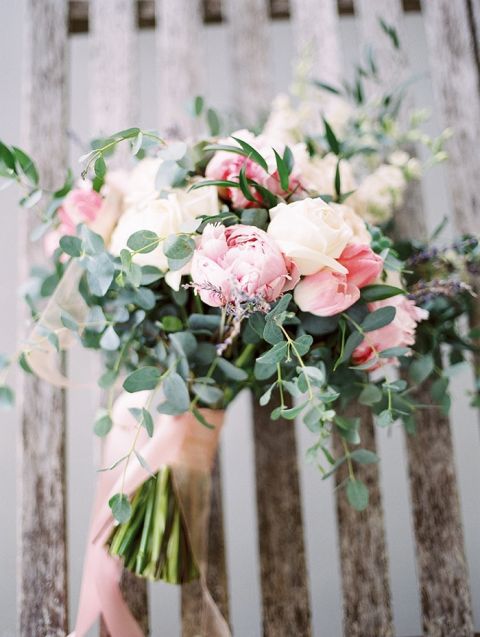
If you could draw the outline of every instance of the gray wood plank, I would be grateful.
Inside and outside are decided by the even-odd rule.
[[[253,405],[257,508],[264,637],[309,637],[311,633],[310,606],[302,518],[302,511],[297,459],[297,450],[294,424],[290,421],[282,420],[273,421],[269,417],[274,404],[262,408],[255,398]]]
[[[64,636],[68,628],[67,542],[65,523],[66,504],[65,483],[65,435],[66,413],[64,392],[31,375],[25,375],[22,379],[22,415],[18,450],[20,463],[19,475],[20,508],[18,546],[19,568],[18,605],[18,632],[21,637],[30,637],[34,635]],[[36,161],[44,188],[58,188],[63,184],[67,154],[66,132],[67,124],[67,2],[63,0],[27,0],[25,17],[25,63],[23,73],[23,105],[22,130],[23,144]],[[28,237],[39,219],[33,214],[23,214],[20,273],[25,276],[31,265],[45,265],[42,242],[31,243]]]
[[[368,508],[360,513],[348,503],[344,489],[338,490],[336,499],[343,593],[344,625],[344,634],[350,637],[370,637],[374,635],[388,637],[394,635],[388,557],[380,481],[379,464],[355,466],[355,477],[363,481],[368,487],[370,496]],[[376,452],[374,424],[370,410],[360,405],[351,404],[342,415],[348,418],[361,417],[361,447]],[[344,464],[335,474],[337,487],[348,478],[348,467]],[[334,435],[334,447],[336,458],[345,454],[340,436]]]

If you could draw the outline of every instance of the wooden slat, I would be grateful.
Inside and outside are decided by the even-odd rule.
[[[188,135],[194,132],[195,122],[188,111],[188,106],[194,97],[202,92],[204,85],[203,41],[201,37],[201,0],[177,0],[173,3],[169,0],[156,0],[156,13],[158,20],[156,31],[157,48],[158,92],[159,123],[160,129],[177,135]]]
[[[255,398],[253,403],[257,505],[263,618],[263,637],[310,637],[311,631],[309,597],[302,519],[302,514],[294,423],[284,420],[271,421],[270,414],[275,405],[262,407]]]
[[[18,475],[20,481],[19,554],[19,607],[18,634],[22,637],[35,635],[64,636],[68,626],[67,544],[65,522],[65,437],[66,409],[64,392],[32,375],[23,377],[21,430],[19,444],[21,468]],[[23,80],[24,90],[22,128],[23,144],[36,160],[44,187],[56,189],[64,182],[67,154],[66,134],[67,122],[67,6],[65,0],[27,0],[25,17],[25,62]],[[26,276],[29,266],[46,264],[41,242],[31,243],[28,237],[39,221],[33,213],[24,217],[21,257],[21,273]]]
[[[225,553],[225,547],[221,479],[220,458],[217,456],[212,474],[212,491],[210,503],[210,516],[208,534],[207,572],[207,583],[211,594],[225,619],[229,622],[228,586]],[[202,611],[202,598],[199,583],[193,583],[182,587],[182,637],[196,637],[198,633]]]
[[[301,59],[307,56],[310,61],[311,69],[311,75],[315,78],[319,78],[328,83],[338,83],[342,78],[342,58],[339,34],[339,21],[336,0],[324,0],[320,2],[313,0],[290,0],[292,20],[297,57]]]
[[[473,633],[473,623],[467,564],[466,564],[463,534],[450,426],[449,420],[435,409],[421,411],[417,418],[417,433],[406,437],[407,445],[411,498],[412,502],[420,584],[424,634],[436,637],[448,637],[455,635],[470,637]],[[414,398],[420,403],[427,404],[431,402],[429,386],[414,394]]]
[[[374,635],[390,636],[394,635],[387,547],[386,543],[384,517],[380,484],[380,472],[377,464],[359,466],[355,468],[355,477],[363,481],[368,487],[370,496],[368,508],[359,513],[348,503],[344,489],[337,491],[337,514],[343,591],[344,627],[344,634],[350,637],[370,637]],[[347,409],[344,415],[348,418],[361,417],[361,447],[371,450],[376,450],[374,425],[370,409],[352,404]],[[348,467],[344,465],[335,473],[337,486],[348,479]],[[340,436],[336,435],[334,439],[334,448],[337,458],[345,454]]]
[[[232,64],[232,84],[234,109],[243,123],[254,124],[258,122],[259,115],[267,111],[271,97],[271,86],[269,70],[269,50],[268,11],[267,0],[243,0],[240,12],[237,0],[224,0],[224,9],[228,20],[230,53]]]
[[[91,36],[91,76],[92,82],[90,99],[91,131],[93,136],[109,134],[136,124],[138,115],[137,63],[138,57],[138,46],[136,28],[136,6],[134,0],[92,0],[90,6]],[[121,580],[122,593],[132,613],[142,627],[146,636],[149,632],[148,594],[146,581],[137,577],[128,571],[124,571]],[[129,153],[128,147],[119,148],[113,160],[117,166],[122,165]],[[101,637],[108,637],[109,633],[102,620],[100,631]]]
[[[469,635],[473,633],[470,597],[457,485],[449,419],[433,410],[421,410],[417,417],[417,435],[406,435],[410,486],[421,598],[423,627],[426,634],[441,637],[453,635]],[[392,77],[401,77],[408,73],[408,61],[405,56],[393,53],[387,37],[378,25],[372,4],[367,0],[357,0],[362,24],[364,41],[374,42],[378,59],[386,59],[387,63],[380,69],[386,85]],[[411,184],[405,200],[407,204],[396,214],[396,232],[398,237],[422,238],[426,236],[426,228],[420,184]],[[403,22],[401,6],[398,0],[387,0],[390,23],[396,28],[402,42]],[[428,385],[415,395],[420,404],[432,404]]]
[[[88,31],[88,0],[70,0],[69,25],[70,33],[80,33]],[[138,24],[140,28],[155,28],[155,0],[138,0]],[[224,12],[222,10],[222,0],[204,0],[204,7],[203,12],[205,23],[217,23],[222,21]],[[290,17],[289,4],[288,0],[270,0],[270,16],[275,19],[284,19]],[[340,14],[345,15],[349,15],[353,14],[353,0],[338,0],[338,9]],[[404,0],[404,7],[405,11],[420,11],[420,0]]]

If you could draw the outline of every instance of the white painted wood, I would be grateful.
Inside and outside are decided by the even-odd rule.
[[[447,146],[450,159],[448,165],[453,206],[457,228],[462,232],[480,232],[480,155],[478,151],[478,140],[480,136],[480,71],[474,48],[471,18],[469,14],[466,0],[452,2],[448,0],[430,0],[423,3],[425,29],[430,55],[432,80],[443,117],[443,124],[452,128],[454,134]],[[479,3],[473,1],[472,6]]]
[[[195,123],[188,111],[188,107],[195,96],[201,94],[204,90],[205,61],[203,57],[203,48],[201,36],[202,21],[201,4],[200,0],[156,0],[156,24],[158,88],[158,107],[160,130],[179,135],[189,135],[195,130]]]
[[[68,627],[67,588],[67,548],[65,522],[65,393],[33,376],[23,376],[21,428],[18,447],[20,464],[18,475],[20,492],[18,550],[19,583],[18,590],[18,634],[22,637],[44,635],[63,637]],[[23,144],[36,161],[44,188],[59,188],[65,179],[67,111],[67,4],[65,0],[28,0],[26,4],[25,23],[22,132]],[[45,260],[41,241],[33,244],[29,241],[30,232],[38,222],[36,215],[24,213],[20,271],[25,275],[32,265],[41,265]]]
[[[229,54],[231,58],[233,80],[233,98],[234,108],[243,123],[252,124],[258,123],[258,116],[267,111],[271,97],[270,64],[269,54],[270,50],[269,24],[268,5],[267,0],[244,0],[240,3],[236,0],[224,0],[223,7],[228,21],[229,39]]]
[[[291,17],[294,34],[297,62],[303,61],[309,68],[308,74],[313,78],[335,85],[341,79],[343,59],[339,36],[339,26],[337,0],[291,0],[290,5]]]

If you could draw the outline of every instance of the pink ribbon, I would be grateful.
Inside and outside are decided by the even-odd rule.
[[[98,482],[84,565],[79,607],[75,629],[69,637],[83,637],[101,615],[112,637],[144,637],[144,633],[130,611],[122,595],[119,587],[122,565],[119,560],[110,556],[104,546],[115,524],[107,503],[110,497],[121,490],[124,467],[120,465],[113,470],[101,473]],[[210,430],[202,425],[189,413],[177,417],[159,416],[154,435],[151,439],[142,430],[136,447],[154,473],[166,465],[209,474],[218,444],[219,433],[223,422],[223,412],[215,410],[202,410],[206,418],[215,428]],[[138,407],[145,403],[146,396],[143,392],[135,395],[121,395],[114,406],[113,417],[115,425],[105,442],[103,451],[105,467],[123,456],[131,445],[135,422],[127,408],[134,406]],[[212,598],[206,585],[205,568],[202,555],[197,555],[201,573],[200,579],[204,602],[203,633],[209,637],[228,637],[230,633],[229,627]],[[125,474],[124,492],[130,496],[149,476],[136,460],[132,459]],[[186,519],[187,527],[193,538],[195,521]]]

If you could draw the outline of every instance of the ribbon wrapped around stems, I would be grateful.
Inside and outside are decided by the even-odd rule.
[[[154,474],[166,465],[171,469],[175,493],[178,499],[191,548],[200,573],[200,582],[203,600],[203,611],[199,627],[199,634],[206,637],[229,637],[231,633],[227,623],[211,596],[206,583],[207,534],[210,496],[211,471],[224,419],[224,412],[220,410],[202,409],[203,416],[213,425],[212,430],[200,424],[190,412],[177,416],[158,416],[154,436],[150,439],[142,429],[136,447]],[[146,472],[137,461],[129,463],[125,473],[122,465],[100,474],[98,482],[85,560],[79,607],[75,630],[69,637],[83,637],[101,614],[112,637],[143,637],[143,632],[127,606],[119,587],[123,563],[108,554],[106,544],[116,524],[107,503],[111,496],[123,490],[130,497],[146,480]],[[117,399],[113,412],[114,427],[105,441],[102,459],[106,467],[120,458],[131,444],[135,423],[127,408],[145,404],[148,392],[141,392],[131,395],[123,394]]]

